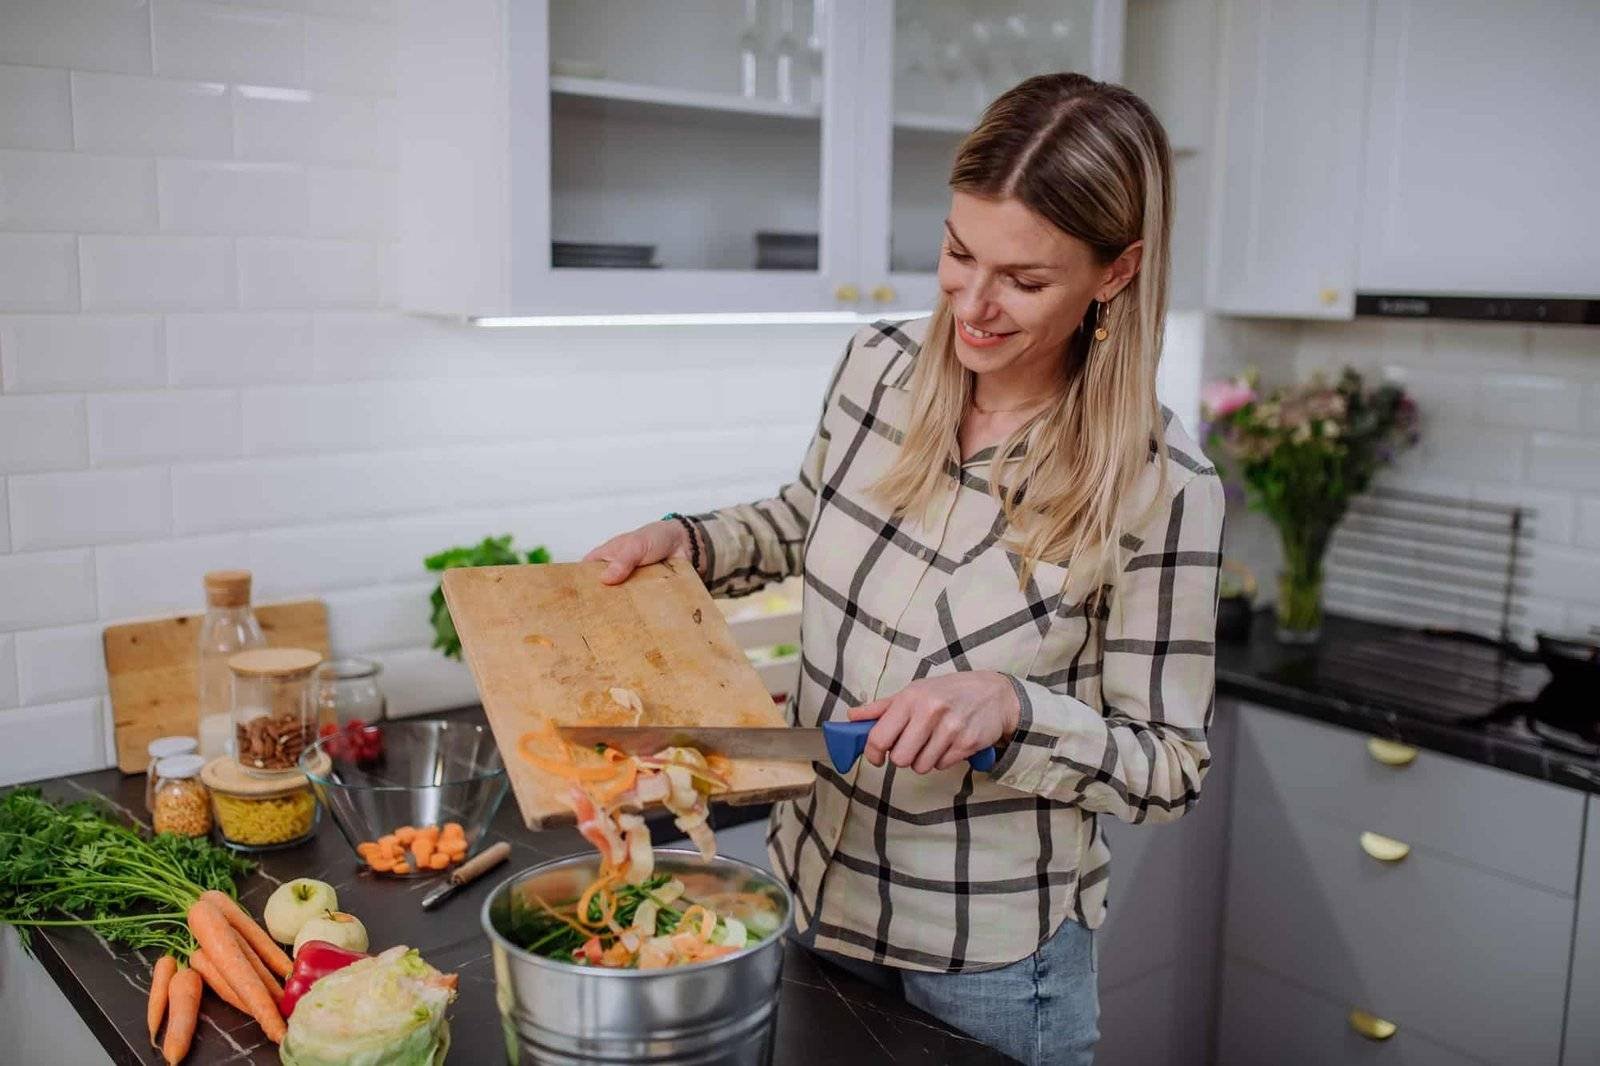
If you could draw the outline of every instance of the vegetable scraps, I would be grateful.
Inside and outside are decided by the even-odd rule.
[[[649,803],[663,802],[706,860],[715,857],[715,840],[707,823],[707,796],[727,789],[727,764],[713,761],[694,748],[672,747],[648,757],[632,756],[602,745],[595,751],[574,750],[550,725],[547,733],[528,733],[519,739],[519,754],[532,764],[571,783],[568,796],[582,834],[602,856],[599,875],[576,900],[556,906],[534,895],[533,905],[519,914],[513,935],[529,952],[582,965],[647,969],[684,965],[717,958],[748,946],[752,931],[757,939],[777,931],[778,916],[768,899],[748,908],[755,925],[696,902],[681,907],[685,886],[675,878],[655,872],[650,830],[639,812]]]
[[[454,547],[424,558],[424,565],[428,570],[439,572],[452,568],[498,565],[539,564],[551,562],[550,552],[542,545],[521,554],[512,547],[512,535],[507,534],[499,537],[486,537],[478,545]],[[443,594],[442,585],[437,585],[430,595],[431,608],[430,619],[435,635],[431,647],[439,650],[447,657],[459,660],[461,656],[461,643]]]

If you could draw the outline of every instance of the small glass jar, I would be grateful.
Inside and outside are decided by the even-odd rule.
[[[230,757],[221,757],[207,762],[201,777],[210,791],[215,820],[223,843],[234,850],[252,852],[294,846],[311,838],[318,824],[319,806],[306,776],[299,773],[283,775],[274,781],[246,772]]]
[[[157,765],[157,784],[151,810],[155,833],[173,833],[190,837],[203,837],[210,833],[212,825],[211,796],[199,777],[205,761],[199,754],[185,754],[163,758]]]
[[[227,660],[233,678],[234,755],[239,765],[250,773],[272,776],[295,772],[300,754],[317,739],[317,711],[311,689],[312,673],[321,661],[321,654],[309,649],[269,648],[240,652]]]
[[[325,734],[328,726],[342,731],[353,724],[357,727],[376,724],[384,719],[386,714],[386,701],[377,679],[382,669],[378,663],[362,658],[343,658],[322,663],[314,673],[314,688],[320,723]]]
[[[157,765],[162,758],[196,753],[199,745],[194,737],[168,736],[152,740],[147,746],[148,757],[144,799],[146,810],[153,813],[153,802],[156,785],[158,780]]]

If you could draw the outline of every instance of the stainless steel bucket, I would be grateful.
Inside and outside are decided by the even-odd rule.
[[[492,946],[498,1002],[503,1017],[509,1062],[542,1064],[647,1063],[662,1066],[746,1066],[770,1062],[783,958],[782,938],[792,926],[792,900],[784,884],[753,865],[721,857],[706,862],[697,852],[657,849],[655,867],[685,881],[688,902],[723,892],[758,892],[770,898],[782,917],[779,932],[742,951],[710,962],[658,970],[611,969],[582,966],[527,953],[510,938],[521,913],[536,910],[535,895],[550,903],[574,900],[598,874],[598,856],[574,855],[525,870],[500,885],[484,904],[481,920]]]

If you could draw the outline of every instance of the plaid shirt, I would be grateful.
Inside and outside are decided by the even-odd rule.
[[[1206,733],[1213,707],[1215,609],[1224,496],[1217,476],[1169,412],[1165,432],[1170,457],[1160,500],[1147,509],[1159,481],[1152,461],[1127,506],[1144,521],[1121,540],[1107,594],[1090,610],[1094,567],[1039,562],[1025,587],[1019,587],[1019,558],[1005,546],[1006,522],[986,483],[992,448],[948,469],[960,485],[923,519],[893,516],[868,490],[894,459],[909,415],[909,378],[928,321],[870,326],[853,337],[831,382],[819,426],[797,478],[771,499],[697,516],[708,584],[718,594],[743,594],[797,572],[804,579],[801,680],[788,714],[802,726],[846,718],[848,708],[897,691],[916,678],[962,670],[995,670],[1010,678],[1021,706],[1020,724],[991,773],[974,773],[964,764],[927,774],[861,762],[845,777],[818,764],[818,784],[807,798],[776,805],[769,837],[770,854],[798,900],[797,928],[820,948],[918,971],[975,971],[1003,966],[1029,955],[1068,918],[1096,928],[1104,919],[1109,853],[1096,819],[1102,813],[1134,823],[1172,821],[1194,804],[1209,762]]]

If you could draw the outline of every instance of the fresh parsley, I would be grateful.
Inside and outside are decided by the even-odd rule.
[[[512,545],[512,535],[507,534],[499,537],[487,537],[477,545],[453,547],[427,557],[423,563],[428,570],[438,572],[457,567],[466,567],[549,563],[552,557],[542,544],[521,555]],[[430,596],[430,620],[435,636],[431,646],[450,658],[459,660],[461,656],[461,643],[450,613],[440,584],[435,587]]]

